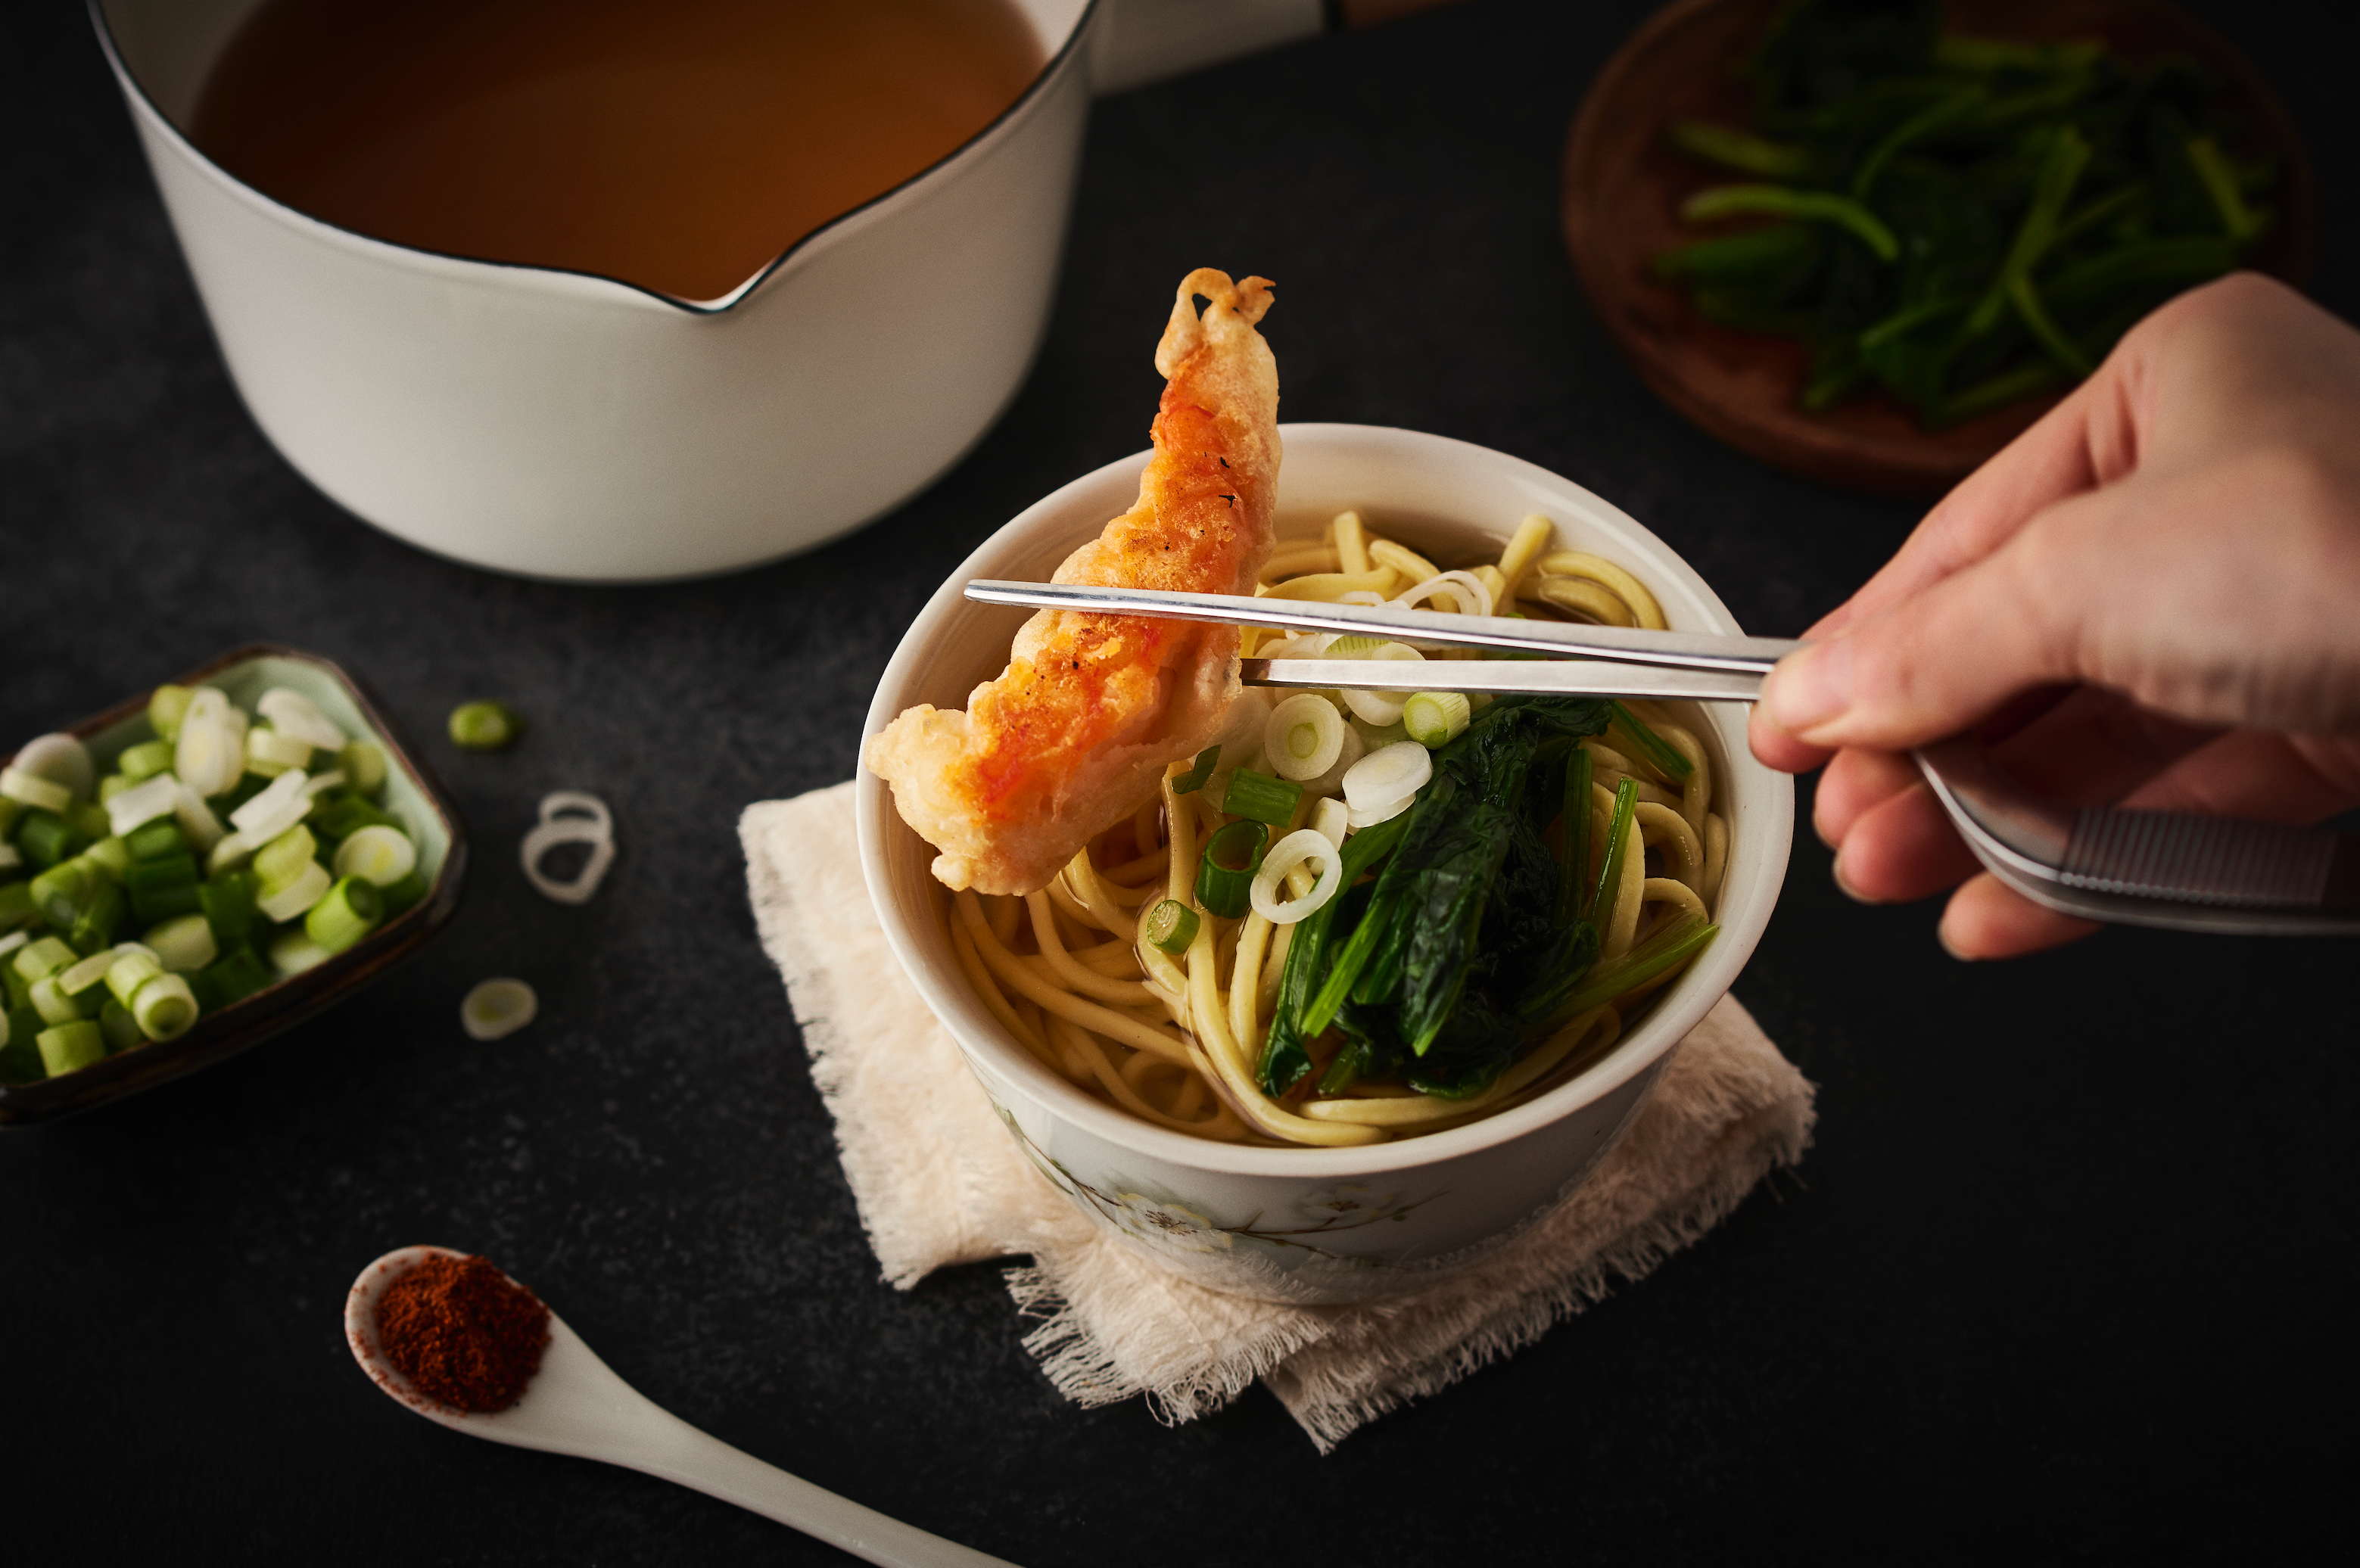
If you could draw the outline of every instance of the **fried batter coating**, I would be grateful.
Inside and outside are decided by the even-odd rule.
[[[946,887],[1008,895],[1040,888],[1094,835],[1133,811],[1174,760],[1191,756],[1218,737],[1238,686],[1236,627],[1043,610],[1018,632],[1005,673],[973,691],[966,712],[912,707],[869,742],[864,763],[890,784],[902,818],[940,851],[932,871]],[[1152,431],[1154,447],[1135,506],[1059,566],[1055,583],[1248,594],[1271,548],[1281,445],[1276,430],[1277,380],[1273,355],[1254,327],[1271,304],[1270,282],[1200,268],[1184,279],[1154,362],[1168,382]]]

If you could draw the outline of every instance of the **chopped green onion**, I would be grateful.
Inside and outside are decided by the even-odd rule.
[[[1560,928],[1570,924],[1583,913],[1583,883],[1588,867],[1589,844],[1595,760],[1590,750],[1576,744],[1568,760],[1561,827],[1564,854],[1555,924]]]
[[[194,858],[184,854],[133,864],[125,878],[133,910],[142,928],[158,924],[166,920],[200,909],[199,874]]]
[[[149,822],[126,835],[125,841],[132,860],[136,862],[152,861],[187,853],[187,843],[176,822],[171,820],[163,820]]]
[[[79,856],[58,864],[31,879],[30,893],[48,922],[61,930],[71,925],[75,914],[91,891],[92,871]]]
[[[1350,635],[1338,637],[1328,645],[1322,657],[1333,659],[1365,659],[1388,645],[1391,639],[1375,636]]]
[[[333,753],[338,752],[348,743],[344,733],[304,695],[290,689],[280,687],[266,690],[256,702],[256,713],[279,733],[299,739],[316,749]]]
[[[1300,782],[1317,779],[1333,768],[1343,748],[1348,724],[1334,704],[1317,693],[1306,692],[1285,698],[1270,713],[1263,735],[1263,751],[1275,772],[1284,779]]]
[[[338,847],[333,859],[333,873],[340,877],[359,877],[376,887],[388,887],[411,874],[417,860],[415,845],[399,829],[372,824],[355,831]]]
[[[1220,807],[1228,814],[1275,826],[1286,824],[1303,792],[1303,785],[1241,768],[1231,777]]]
[[[316,967],[331,956],[311,941],[308,935],[300,927],[286,931],[272,942],[268,953],[270,964],[280,978],[289,978]]]
[[[311,803],[306,794],[308,776],[296,768],[277,774],[270,783],[229,811],[230,827],[258,843],[267,843],[302,821],[310,812]]]
[[[524,720],[502,703],[487,700],[467,702],[452,711],[448,723],[449,738],[463,748],[473,750],[499,750],[513,743],[524,731]]]
[[[191,851],[201,855],[209,854],[225,834],[225,830],[208,804],[183,782],[179,789],[176,809],[176,820]]]
[[[162,742],[169,744],[176,741],[194,692],[190,688],[168,683],[155,688],[147,711],[149,722]]]
[[[60,1076],[101,1060],[107,1054],[105,1036],[95,1021],[77,1020],[44,1029],[36,1037],[38,1051],[50,1077]]]
[[[273,975],[249,945],[240,945],[191,978],[192,988],[207,1009],[225,1007],[272,984]]]
[[[80,856],[83,864],[115,882],[121,883],[126,879],[133,858],[125,839],[110,835],[96,842]]]
[[[98,1021],[109,1052],[118,1051],[143,1043],[145,1036],[133,1015],[121,1002],[110,997],[102,1007]]]
[[[496,978],[478,983],[463,1000],[460,1013],[463,1029],[473,1039],[482,1042],[501,1039],[528,1026],[537,1015],[537,996],[531,986],[518,979]]]
[[[137,744],[125,749],[116,761],[119,773],[133,784],[169,771],[173,761],[172,747],[166,740],[153,740]]]
[[[142,1032],[151,1040],[168,1040],[185,1033],[195,1022],[201,1011],[186,977],[168,973],[152,977],[139,988],[129,1007]]]
[[[110,805],[115,797],[132,787],[133,781],[117,772],[100,779],[96,794],[97,802],[103,806]]]
[[[1142,935],[1155,947],[1168,953],[1180,954],[1188,949],[1199,929],[1201,922],[1197,912],[1179,900],[1166,898],[1153,907],[1141,927]]]
[[[109,836],[113,831],[111,820],[105,809],[92,801],[75,800],[61,813],[66,822],[87,842]]]
[[[1218,763],[1222,747],[1217,745],[1199,752],[1190,770],[1174,779],[1172,786],[1175,793],[1185,794],[1200,789],[1212,775]]]
[[[27,944],[15,954],[13,967],[26,982],[35,982],[53,975],[76,961],[78,954],[61,940],[53,936],[43,936]]]
[[[60,815],[42,808],[27,809],[17,830],[16,844],[27,858],[43,868],[53,866],[75,853],[85,841]]]
[[[86,992],[79,998],[66,996],[60,982],[63,970],[35,982],[27,994],[30,1003],[47,1025],[60,1025],[95,1016],[104,1002],[104,992]]]
[[[283,733],[268,724],[258,724],[249,729],[245,742],[245,769],[248,772],[274,779],[290,771],[308,768],[314,747],[307,741]]]
[[[1471,717],[1471,704],[1463,693],[1423,691],[1412,695],[1404,705],[1403,718],[1409,738],[1432,750],[1441,747],[1465,730]]]
[[[1340,849],[1349,832],[1349,808],[1344,800],[1338,797],[1329,796],[1319,800],[1314,809],[1311,824],[1337,847]]]
[[[327,895],[334,882],[328,870],[316,861],[307,861],[291,880],[273,888],[267,881],[255,904],[257,910],[271,920],[282,923],[290,921],[310,909]]]
[[[206,917],[202,913],[191,913],[170,920],[146,931],[142,941],[153,951],[164,970],[184,974],[194,973],[212,964],[218,954],[219,943]]]
[[[331,801],[316,810],[306,824],[320,837],[332,841],[343,839],[366,827],[380,826],[400,830],[400,822],[355,794]]]
[[[431,887],[420,871],[413,870],[410,875],[395,884],[381,890],[387,920],[390,920],[422,901]]]
[[[234,872],[203,883],[198,890],[200,909],[222,950],[235,949],[246,942],[252,926],[258,879],[251,872]]]
[[[1589,917],[1603,934],[1613,914],[1622,872],[1629,826],[1636,806],[1637,782],[1627,776],[1619,781],[1600,875],[1589,902]]]
[[[78,961],[54,976],[60,991],[70,1000],[79,1005],[94,991],[104,985],[109,970],[120,955],[109,950]]]
[[[154,952],[135,952],[111,954],[113,961],[105,972],[105,984],[116,1001],[126,1007],[143,985],[164,971],[164,965]]]
[[[28,881],[18,881],[0,886],[0,931],[13,931],[36,922],[41,918],[38,905],[31,894]]]
[[[309,830],[299,824],[273,839],[255,855],[254,869],[260,878],[265,892],[286,887],[302,875],[305,867],[316,864],[317,842]]]
[[[328,893],[311,908],[304,917],[304,931],[319,948],[331,955],[346,950],[365,937],[382,917],[382,901],[374,884],[365,879],[347,876],[334,882]]]
[[[1613,724],[1654,766],[1674,779],[1684,780],[1694,771],[1692,766],[1686,757],[1658,735],[1620,701],[1610,700],[1608,705],[1613,716]]]
[[[61,813],[73,800],[72,792],[63,784],[19,768],[11,766],[0,768],[0,793],[30,808]]]
[[[369,741],[352,741],[344,746],[340,755],[340,768],[346,775],[350,788],[361,796],[374,798],[381,792],[386,783],[388,769],[386,755],[381,747]]]
[[[1269,843],[1269,830],[1260,820],[1247,819],[1228,823],[1209,836],[1202,855],[1196,887],[1197,901],[1215,916],[1232,919],[1242,916],[1250,906],[1252,878],[1259,870]]]
[[[82,953],[93,953],[115,942],[129,913],[128,900],[121,886],[102,877],[96,881],[86,903],[78,911],[66,937],[70,944]]]

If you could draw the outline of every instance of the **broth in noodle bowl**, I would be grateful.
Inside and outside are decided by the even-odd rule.
[[[956,891],[948,913],[951,942],[969,982],[1002,1026],[1043,1064],[1096,1096],[1156,1125],[1223,1141],[1344,1147],[1440,1131],[1529,1099],[1593,1062],[1710,941],[1730,838],[1700,736],[1670,705],[1635,701],[1464,697],[1450,693],[1448,664],[1480,654],[1248,628],[1242,657],[1420,659],[1435,665],[1430,692],[1242,693],[1215,753],[1174,767],[1133,814],[1096,836],[1046,887],[1017,898]],[[1554,524],[1528,517],[1496,561],[1449,572],[1346,511],[1317,539],[1281,539],[1262,572],[1261,594],[1664,628],[1662,611],[1645,585],[1611,560],[1556,546]],[[1253,845],[1251,879],[1223,857],[1231,840]]]

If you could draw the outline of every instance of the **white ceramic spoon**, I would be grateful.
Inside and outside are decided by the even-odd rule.
[[[391,1251],[362,1269],[348,1296],[344,1318],[348,1343],[357,1361],[383,1390],[421,1415],[461,1432],[502,1443],[604,1461],[683,1485],[797,1529],[868,1562],[894,1568],[1012,1568],[1004,1562],[913,1528],[805,1482],[705,1434],[658,1407],[623,1381],[552,1311],[548,1321],[550,1343],[524,1396],[508,1410],[489,1414],[461,1412],[421,1394],[379,1353],[376,1334],[377,1301],[388,1285],[421,1260],[435,1256],[464,1257],[450,1249],[421,1245]]]

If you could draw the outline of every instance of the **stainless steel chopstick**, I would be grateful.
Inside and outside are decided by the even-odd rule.
[[[1296,659],[1249,659],[1240,661],[1243,684],[1273,687],[1405,691],[1447,690],[1470,693],[1603,696],[1749,702],[1759,700],[1761,677],[1734,671],[1630,664],[1594,659],[1518,659],[1441,662]]]
[[[1622,628],[1506,617],[1476,616],[1381,605],[975,579],[965,587],[965,597],[976,603],[1340,633],[1382,634],[1413,646],[1460,647],[1738,673],[1759,679],[1780,658],[1804,645],[1789,639]]]

